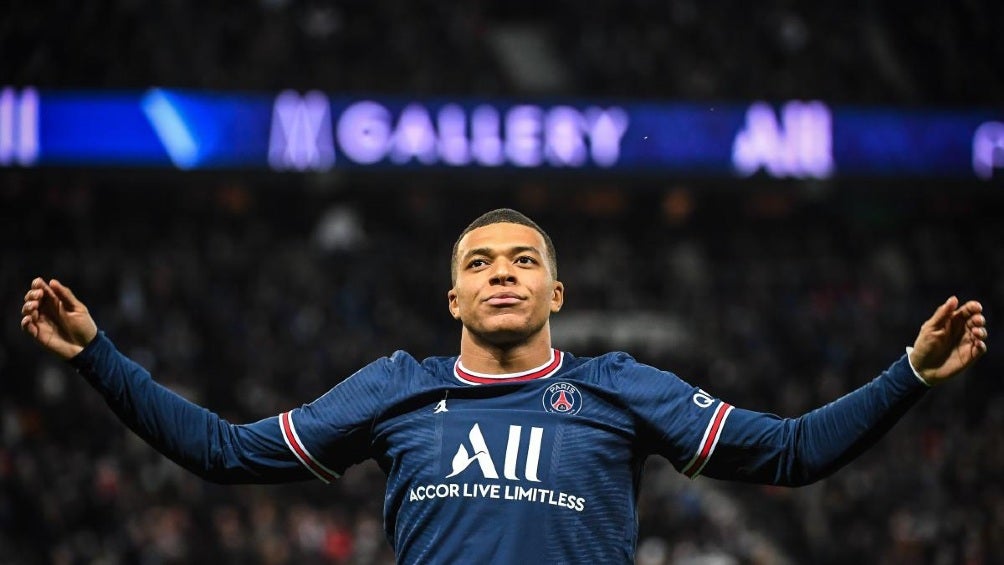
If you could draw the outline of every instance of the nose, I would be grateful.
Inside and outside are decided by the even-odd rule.
[[[507,261],[496,261],[493,270],[494,268],[490,281],[490,283],[494,285],[501,285],[512,284],[516,282],[516,278],[510,266]]]

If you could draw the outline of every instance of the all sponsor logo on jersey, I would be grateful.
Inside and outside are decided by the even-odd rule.
[[[460,445],[452,461],[452,472],[445,477],[450,478],[458,475],[469,467],[472,463],[477,462],[484,478],[495,479],[500,478],[480,428],[479,424],[475,423],[469,433],[469,441],[472,449],[470,452],[464,444]],[[503,470],[505,478],[511,480],[520,480],[517,471],[517,460],[520,456],[521,446],[522,426],[510,425],[509,430]],[[533,426],[530,431],[523,479],[533,482],[541,482],[537,477],[543,432],[543,428]]]
[[[583,403],[581,394],[576,387],[569,383],[563,382],[557,382],[548,387],[545,391],[542,398],[543,406],[547,412],[573,415],[578,413],[581,408]]]
[[[409,502],[422,502],[436,499],[469,498],[544,504],[581,512],[585,507],[585,498],[546,487],[548,483],[545,471],[550,463],[549,458],[542,463],[542,457],[550,457],[551,451],[550,440],[545,440],[545,428],[536,426],[510,425],[505,427],[488,425],[483,427],[480,423],[474,422],[465,437],[443,451],[444,455],[453,452],[449,465],[450,472],[442,478],[461,480],[465,482],[433,482],[409,488]],[[568,410],[576,409],[581,403],[580,396],[574,396]],[[566,399],[573,397],[566,389]],[[504,452],[502,459],[497,456]]]

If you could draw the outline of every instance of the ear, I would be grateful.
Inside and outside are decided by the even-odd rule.
[[[455,288],[451,288],[448,292],[448,306],[450,313],[453,318],[458,320],[460,319],[458,299],[458,294]]]
[[[551,301],[550,310],[553,314],[559,312],[563,304],[564,297],[563,288],[563,284],[559,281],[555,281]]]

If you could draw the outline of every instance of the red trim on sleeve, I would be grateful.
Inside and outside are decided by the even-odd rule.
[[[338,478],[340,475],[324,466],[311,455],[301,443],[295,431],[292,421],[290,412],[285,412],[280,415],[280,425],[283,437],[288,446],[300,462],[319,478],[324,482],[329,483]]]
[[[695,456],[682,471],[684,475],[690,478],[696,477],[704,467],[712,454],[724,427],[724,423],[728,416],[734,407],[722,401],[716,409],[706,429],[698,451]]]

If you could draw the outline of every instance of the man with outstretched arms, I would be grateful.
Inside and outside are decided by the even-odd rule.
[[[209,481],[271,483],[315,478],[331,482],[353,464],[373,457],[387,475],[384,529],[400,563],[633,563],[637,534],[636,504],[642,467],[649,454],[663,455],[683,474],[779,485],[803,485],[827,476],[879,439],[926,391],[963,371],[986,352],[987,330],[980,303],[947,299],[922,326],[912,347],[874,380],[838,400],[793,420],[737,408],[665,371],[642,364],[621,352],[585,359],[552,347],[548,318],[562,307],[565,287],[557,279],[556,253],[549,237],[536,223],[518,212],[501,208],[477,218],[459,237],[453,250],[449,313],[462,324],[459,356],[417,360],[401,350],[371,363],[312,402],[253,424],[233,425],[155,383],[146,370],[117,351],[69,288],[55,280],[34,279],[24,299],[22,327],[36,341],[74,366],[100,393],[123,422],[162,453]]]

